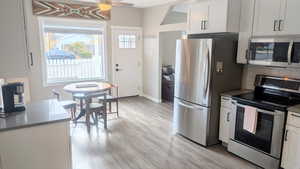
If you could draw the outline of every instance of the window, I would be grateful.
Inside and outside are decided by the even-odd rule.
[[[87,21],[68,19],[69,20],[63,19],[45,18],[41,19],[42,39],[44,59],[44,72],[46,84],[51,84],[69,82],[88,80],[101,80],[105,79],[105,37],[104,39],[105,31],[105,25],[95,21]]]
[[[128,49],[132,48],[130,49],[136,48],[136,35],[128,35],[122,34],[124,35],[119,35],[119,48],[121,48],[121,49],[123,48]]]

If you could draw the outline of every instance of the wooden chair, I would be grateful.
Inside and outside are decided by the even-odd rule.
[[[104,129],[107,129],[107,114],[106,103],[107,93],[103,92],[105,93],[98,93],[90,94],[85,96],[86,110],[86,122],[88,127],[90,127],[90,115],[94,116],[94,120],[97,125],[98,125],[98,122],[99,118],[102,118],[104,122]],[[102,103],[94,102],[93,103],[93,99],[97,99],[98,97],[102,97],[104,98]]]
[[[109,113],[107,114],[117,114],[118,118],[119,116],[119,91],[118,86],[114,85],[111,86],[113,86],[111,90],[109,90],[108,94],[106,99],[104,99],[103,95],[102,97],[98,97],[99,102],[102,103],[105,101],[105,102],[109,104]],[[116,111],[114,112],[112,112],[112,103],[115,103],[116,107]],[[115,89],[115,91],[112,91],[112,89]]]
[[[54,89],[52,91],[53,94],[64,109],[69,110],[70,110],[71,114],[71,118],[74,119],[76,118],[76,109],[77,105],[75,101],[71,100],[67,100],[61,101],[61,97],[59,92]]]

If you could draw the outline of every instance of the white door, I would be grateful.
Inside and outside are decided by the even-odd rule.
[[[281,30],[280,34],[300,34],[300,26],[299,15],[300,1],[298,0],[285,0],[285,7],[284,13],[282,19],[281,27],[282,31]]]
[[[282,3],[282,0],[257,0],[256,3],[255,9],[254,26],[253,34],[257,36],[264,35],[275,35],[279,32],[277,31],[273,31],[278,28],[279,21],[280,17],[280,7]]]
[[[284,144],[282,160],[281,167],[283,167],[285,169],[299,169],[300,167],[300,162],[299,158],[300,152],[300,128],[298,128],[287,125],[287,129],[286,130],[288,131],[286,136]]]
[[[203,1],[193,5],[190,9],[189,12],[189,32],[190,34],[203,33],[207,32],[207,29],[204,28],[204,21],[207,21],[206,26],[208,26],[210,21],[209,20],[209,1]]]
[[[113,83],[119,87],[119,96],[122,97],[135,96],[140,94],[141,87],[142,83],[142,64],[141,66],[142,60],[142,52],[141,48],[142,43],[141,36],[141,29],[135,28],[112,28],[112,51],[113,59],[112,64],[113,72]]]

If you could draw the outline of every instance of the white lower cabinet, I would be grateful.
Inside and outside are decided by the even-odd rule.
[[[229,136],[230,120],[230,116],[232,113],[232,99],[230,97],[226,97],[222,96],[221,99],[220,117],[219,130],[219,141],[220,139],[223,143],[227,143],[228,145],[229,140]]]
[[[31,127],[0,132],[0,169],[72,169],[71,146],[69,128],[69,122],[65,121],[66,122],[61,122],[43,125],[35,126]]]
[[[281,167],[285,169],[300,169],[300,124],[300,114],[293,113],[289,113],[289,115],[285,133],[284,143],[283,152],[282,158]]]

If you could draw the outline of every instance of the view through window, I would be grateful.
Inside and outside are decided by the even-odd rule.
[[[96,80],[105,79],[104,50],[104,30],[100,28],[93,27],[87,26],[82,26],[79,22],[77,27],[74,23],[71,25],[55,23],[51,22],[51,23],[44,22],[43,27],[43,38],[46,76],[46,80],[47,84],[55,83],[68,82],[88,80]]]

